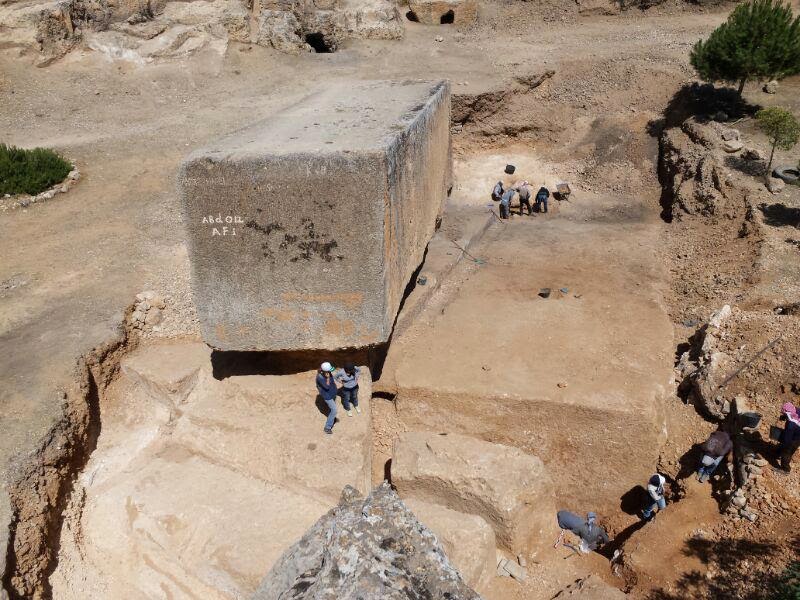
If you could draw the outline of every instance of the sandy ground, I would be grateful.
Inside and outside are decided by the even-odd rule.
[[[484,202],[496,164],[505,161],[507,144],[535,179],[569,178],[582,193],[549,219],[520,217],[487,239],[488,286],[504,283],[510,291],[496,303],[484,297],[459,308],[460,324],[475,318],[500,324],[515,342],[491,355],[490,368],[513,370],[522,351],[522,368],[537,372],[536,385],[553,395],[552,383],[565,378],[573,405],[595,406],[608,400],[586,394],[598,384],[618,391],[608,397],[621,406],[645,402],[663,382],[670,336],[656,290],[666,277],[652,253],[659,247],[655,173],[656,143],[646,130],[681,81],[689,77],[687,49],[725,17],[721,12],[634,13],[616,17],[547,22],[509,11],[520,25],[508,34],[509,14],[492,6],[483,25],[467,33],[410,25],[404,42],[354,42],[336,54],[289,57],[262,48],[231,44],[222,56],[210,50],[185,61],[140,67],[80,51],[45,69],[35,69],[12,49],[0,52],[0,139],[8,144],[54,146],[76,161],[85,177],[67,196],[1,215],[4,230],[0,277],[0,370],[4,383],[0,398],[4,436],[0,440],[0,463],[31,448],[52,422],[60,407],[52,392],[70,379],[76,358],[110,336],[136,292],[154,288],[168,298],[167,334],[194,334],[184,235],[173,182],[183,155],[223,133],[258,120],[337,78],[450,78],[456,94],[476,94],[506,86],[513,77],[553,69],[553,77],[533,93],[509,98],[510,121],[532,124],[530,129],[510,136],[501,129],[487,131],[469,124],[454,138],[458,157],[454,202],[478,208]],[[575,332],[560,324],[578,315],[606,344],[607,353],[579,344]],[[549,278],[528,271],[518,287],[514,282],[519,251],[530,253]],[[565,287],[584,295],[541,302],[534,296],[539,287]],[[533,339],[548,339],[569,356],[536,358]],[[520,310],[538,315],[517,332],[508,315]],[[600,380],[586,376],[581,359],[604,370]],[[430,322],[454,328],[447,314]],[[526,383],[510,379],[510,394]],[[642,321],[637,328],[625,321],[630,314]],[[607,317],[614,325],[613,332],[601,321]],[[634,351],[648,355],[634,361]],[[433,40],[444,31],[444,42]]]
[[[557,76],[566,88],[576,87],[569,72],[577,65],[576,52],[590,45],[597,60],[618,55],[621,34],[631,43],[629,61],[669,55],[679,74],[686,70],[678,65],[691,41],[722,18],[718,15],[681,15],[642,20],[623,18],[522,31],[512,48],[487,35],[481,44],[470,43],[479,33],[450,36],[443,44],[433,41],[435,29],[410,27],[404,43],[376,42],[355,44],[336,54],[293,58],[259,48],[232,44],[225,56],[201,55],[183,63],[166,63],[140,68],[123,62],[111,63],[94,53],[76,53],[47,69],[35,69],[11,49],[1,55],[3,77],[0,134],[5,142],[25,146],[44,145],[56,147],[77,163],[85,177],[66,197],[0,216],[5,225],[0,281],[4,282],[0,325],[2,370],[10,384],[1,392],[5,430],[0,461],[29,447],[50,423],[55,409],[47,394],[69,376],[76,357],[106,339],[135,293],[154,286],[176,295],[175,304],[187,305],[181,273],[185,273],[185,250],[173,179],[181,157],[216,136],[265,116],[303,96],[329,78],[450,77],[456,92],[473,92],[499,85],[508,75],[542,67],[561,69]]]
[[[349,484],[364,493],[368,490],[371,441],[369,429],[370,384],[367,369],[361,387],[361,413],[349,418],[342,410],[332,436],[321,435],[325,416],[315,409],[314,371],[291,376],[252,376],[214,380],[209,349],[200,342],[147,344],[122,360],[122,374],[104,396],[101,406],[103,425],[97,447],[77,482],[67,514],[57,570],[51,578],[55,598],[149,598],[164,597],[245,598],[253,594],[262,577],[284,550],[337,502],[342,489]]]

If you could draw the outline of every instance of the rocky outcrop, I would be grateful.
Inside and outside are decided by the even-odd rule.
[[[681,381],[680,387],[692,397],[697,407],[712,419],[721,420],[730,412],[730,405],[721,392],[721,388],[733,365],[731,357],[718,349],[718,342],[723,333],[724,322],[731,316],[731,306],[725,305],[710,317],[708,323],[699,329],[692,340],[692,348],[683,353],[677,365],[677,374]]]
[[[406,600],[410,598],[476,600],[481,597],[466,585],[450,563],[435,535],[417,520],[388,484],[384,483],[373,490],[369,497],[363,498],[351,486],[344,489],[339,505],[324,516],[296,543],[285,552],[272,568],[260,585],[252,600],[355,600],[377,598],[384,600]]]
[[[283,52],[296,54],[304,52],[334,52],[346,39],[399,39],[403,37],[404,30],[396,4],[389,0],[255,0],[256,29],[252,33],[253,41],[260,45],[271,46]]]
[[[718,142],[711,126],[689,118],[681,127],[666,130],[661,138],[661,164],[662,184],[670,196],[672,217],[679,218],[683,214],[713,216],[723,213],[727,194],[724,171],[715,153]]]
[[[39,51],[37,66],[47,66],[81,44],[115,59],[144,63],[157,59],[180,57],[209,47],[223,54],[228,41],[259,44],[286,53],[333,52],[347,39],[401,39],[405,32],[395,0],[217,0],[189,2],[169,2],[165,0],[52,0],[32,6],[23,2],[0,6],[0,24],[8,33],[8,45],[35,48]]]

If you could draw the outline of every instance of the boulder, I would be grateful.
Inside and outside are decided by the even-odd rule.
[[[179,177],[189,239],[193,291],[204,340],[214,348],[228,350],[298,350],[364,347],[388,341],[406,286],[423,259],[446,200],[451,176],[450,127],[450,88],[446,82],[407,82],[338,80],[266,120],[236,132],[192,153],[183,165]],[[297,36],[297,19],[284,11],[265,11],[258,19],[286,19],[289,38],[271,43],[304,44]]]
[[[403,22],[396,3],[390,0],[350,0],[343,9],[348,38],[392,40],[390,39],[402,39],[405,33]]]
[[[479,592],[485,592],[495,572],[496,548],[494,531],[485,520],[478,516],[457,512],[442,506],[407,497],[404,502],[420,521],[436,535],[451,562],[469,586]]]
[[[723,145],[723,149],[728,153],[734,153],[740,151],[743,147],[742,142],[737,139],[733,139],[724,141]]]
[[[360,497],[353,488],[345,487],[339,505],[316,522],[301,539],[288,549],[274,565],[256,591],[253,600],[274,600],[280,598],[296,600],[328,599],[347,600],[375,599],[388,600],[406,600],[410,598],[476,600],[481,597],[466,585],[445,554],[435,535],[414,516],[388,484],[384,483],[373,490],[367,498]]]
[[[785,188],[785,184],[783,180],[773,177],[769,177],[766,183],[766,186],[769,192],[773,194],[777,194],[781,192]]]
[[[778,81],[772,80],[764,84],[763,88],[762,88],[764,92],[769,94],[773,94],[777,93],[779,85]]]
[[[721,132],[721,138],[725,141],[732,141],[736,140],[736,141],[740,140],[740,133],[737,129],[727,128],[723,128]]]
[[[282,52],[292,54],[299,54],[313,50],[301,37],[302,29],[296,16],[292,13],[287,11],[263,10],[259,15],[257,21],[257,28],[253,37],[255,43],[264,46],[270,46]]]
[[[428,25],[450,24],[463,25],[472,25],[477,19],[477,4],[475,0],[409,0],[409,8],[419,22]]]
[[[476,514],[487,520],[494,530],[499,545],[512,552],[547,543],[555,536],[555,509],[553,497],[553,485],[540,459],[515,448],[487,442],[464,435],[421,432],[408,432],[401,435],[395,442],[391,471],[392,482],[402,497],[415,498],[443,505],[460,512]]]

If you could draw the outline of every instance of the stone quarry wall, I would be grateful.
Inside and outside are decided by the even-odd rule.
[[[445,200],[450,178],[450,92],[447,83],[344,83],[308,99],[271,120],[234,135],[190,156],[181,169],[180,188],[189,234],[193,289],[204,339],[210,345],[221,350],[293,350],[361,347],[387,342],[408,280],[421,262]]]

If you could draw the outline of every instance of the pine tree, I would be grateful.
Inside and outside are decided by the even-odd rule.
[[[789,151],[800,139],[800,123],[789,110],[778,107],[772,107],[758,111],[756,117],[758,126],[768,137],[772,147],[764,178],[768,179],[776,147]]]
[[[691,64],[704,81],[738,82],[740,96],[748,79],[780,79],[800,72],[800,17],[794,18],[790,7],[779,0],[753,0],[736,7],[725,22],[712,32],[706,41],[701,40],[693,47],[690,57]]]

